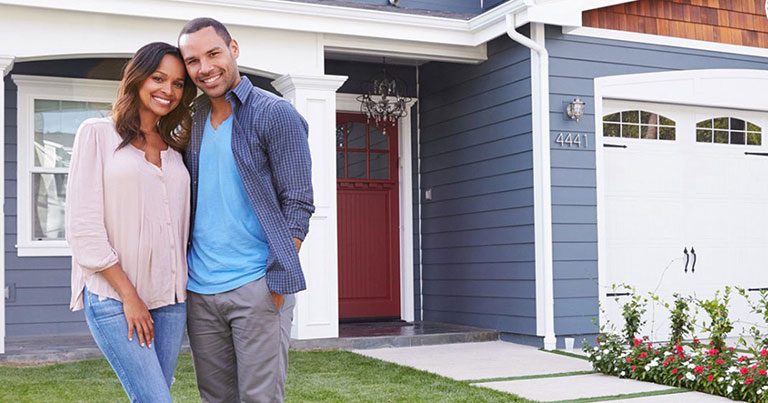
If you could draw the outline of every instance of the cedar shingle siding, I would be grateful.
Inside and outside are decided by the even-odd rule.
[[[635,32],[730,44],[768,48],[768,20],[765,14],[765,0],[642,0],[634,2],[583,12],[583,26]]]

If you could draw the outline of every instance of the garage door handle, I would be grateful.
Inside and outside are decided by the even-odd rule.
[[[768,153],[762,152],[745,152],[745,155],[749,155],[760,156],[768,157]]]
[[[686,258],[684,272],[687,273],[688,271],[688,266],[690,258],[689,254],[687,250],[687,247],[684,248],[684,253]]]
[[[692,246],[691,253],[693,255],[693,259],[691,271],[693,273],[695,273],[695,267],[697,260],[697,256],[693,247]]]
[[[764,288],[766,287],[762,288],[748,288],[748,291],[760,291],[760,292],[764,291],[768,291],[768,288]]]
[[[632,295],[628,292],[623,292],[625,293],[607,293],[606,296],[609,297],[616,297],[624,296],[628,296]]]
[[[602,145],[606,148],[627,148],[627,145],[609,144],[605,143]]]

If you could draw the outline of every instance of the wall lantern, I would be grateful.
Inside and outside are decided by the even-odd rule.
[[[568,104],[566,111],[567,115],[570,119],[578,121],[583,117],[584,113],[585,102],[578,97],[576,97],[573,101]]]

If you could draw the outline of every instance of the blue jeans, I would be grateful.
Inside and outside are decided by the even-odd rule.
[[[84,294],[85,316],[91,332],[97,344],[114,370],[131,402],[171,402],[170,389],[186,325],[186,303],[179,303],[155,309],[149,311],[154,322],[154,331],[155,337],[150,348],[139,346],[139,339],[134,332],[133,341],[128,342],[128,329],[122,303],[114,299],[101,297],[85,290]]]

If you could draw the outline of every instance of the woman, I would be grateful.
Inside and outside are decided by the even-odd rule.
[[[187,75],[178,49],[166,43],[151,43],[141,48],[126,65],[117,98],[110,117],[86,120],[79,128],[75,140],[67,186],[68,192],[66,206],[67,238],[72,250],[72,291],[71,310],[85,309],[86,320],[96,342],[112,366],[132,402],[170,402],[170,387],[185,328],[186,312],[185,304],[187,275],[186,252],[189,228],[190,178],[181,157],[189,119],[189,107],[197,91]]]

